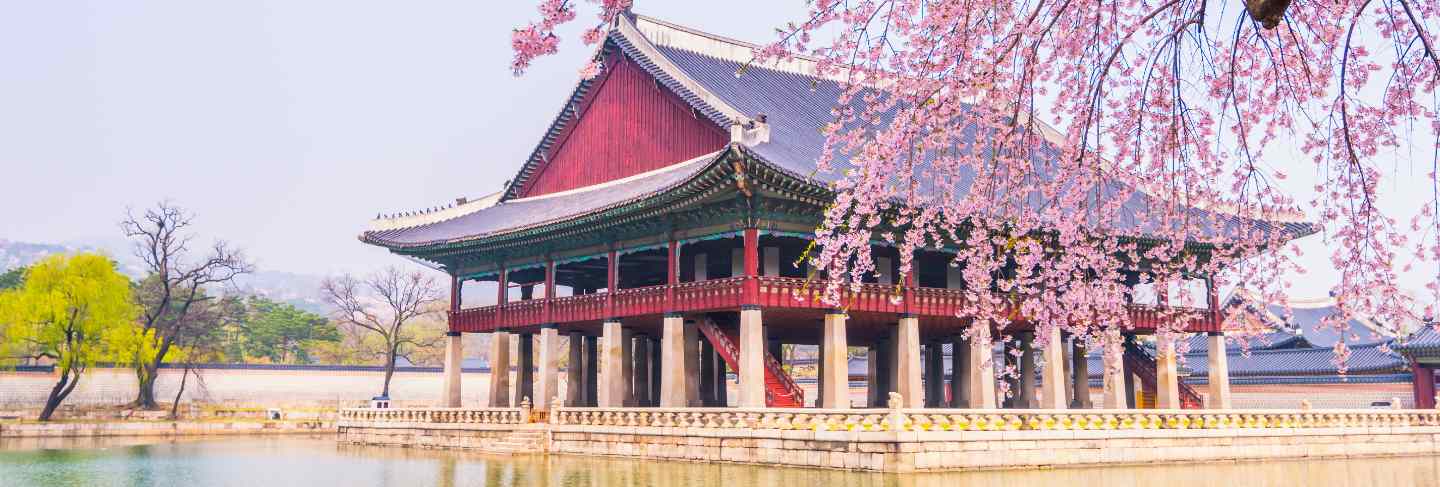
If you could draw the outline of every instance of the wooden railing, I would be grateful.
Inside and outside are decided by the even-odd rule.
[[[612,294],[604,293],[520,301],[503,305],[464,309],[451,315],[451,329],[468,332],[487,332],[502,326],[519,327],[553,323],[596,321],[608,318],[607,300],[613,300],[613,317],[619,318],[660,314],[666,312],[696,312],[737,309],[744,303],[744,276],[619,290]],[[901,299],[906,290],[893,285],[863,284],[858,286],[845,285],[841,292],[839,307],[850,311],[885,313],[912,313],[923,316],[942,317],[959,317],[969,302],[965,290],[921,287],[909,289],[910,304]],[[800,309],[828,309],[837,307],[823,302],[824,282],[795,278],[763,276],[758,278],[756,303],[762,307]],[[1171,320],[1186,320],[1186,330],[1197,332],[1219,331],[1218,315],[1210,310],[1135,304],[1128,307],[1132,324],[1140,329],[1154,329]],[[673,297],[673,302],[667,303],[667,294]]]

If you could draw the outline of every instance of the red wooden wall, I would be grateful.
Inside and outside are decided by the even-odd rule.
[[[615,55],[606,60],[607,68],[581,105],[579,123],[571,123],[548,155],[548,161],[527,182],[519,196],[536,196],[596,184],[653,170],[721,149],[728,141],[728,134],[706,119],[698,118],[683,101],[658,84],[640,67],[623,55]]]

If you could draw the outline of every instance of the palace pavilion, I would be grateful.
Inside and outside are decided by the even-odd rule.
[[[960,315],[966,283],[943,250],[919,251],[913,271],[900,279],[897,249],[875,243],[876,272],[857,290],[847,289],[838,307],[815,300],[817,286],[802,260],[838,174],[815,171],[825,138],[817,129],[829,121],[842,85],[817,75],[812,61],[796,59],[740,69],[751,57],[753,45],[634,14],[621,16],[597,53],[603,72],[579,83],[529,157],[501,192],[439,209],[378,218],[360,240],[439,267],[452,276],[444,406],[461,407],[462,333],[491,333],[489,406],[509,406],[528,399],[538,411],[558,403],[579,407],[816,407],[834,409],[883,406],[894,391],[907,407],[1126,408],[1134,403],[1125,396],[1123,382],[1137,378],[1158,408],[1230,407],[1229,374],[1215,288],[1207,278],[1198,281],[1209,295],[1203,308],[1190,310],[1185,330],[1208,335],[1208,389],[1202,397],[1179,380],[1175,345],[1129,346],[1120,363],[1104,367],[1104,400],[1091,404],[1089,365],[1083,345],[1056,332],[1038,337],[1024,321],[1006,327],[1018,352],[1002,354],[1022,372],[1012,382],[1013,398],[997,392],[994,333],[963,333],[973,322]],[[809,399],[782,362],[784,345],[818,345],[817,386]],[[1163,314],[1160,304],[1132,304],[1133,335],[1152,334]],[[495,305],[471,306],[462,303],[462,287],[476,281],[497,283]],[[1314,232],[1305,221],[1245,221],[1294,238]],[[848,361],[855,353],[866,357],[865,393],[852,398]]]

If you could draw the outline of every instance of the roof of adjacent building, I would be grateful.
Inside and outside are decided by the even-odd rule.
[[[755,122],[763,115],[762,127],[769,135],[732,141],[730,147],[790,176],[823,188],[840,177],[847,162],[838,154],[834,172],[820,172],[815,168],[827,138],[818,129],[834,120],[832,110],[841,97],[842,83],[816,75],[815,62],[800,58],[752,64],[753,45],[638,15],[620,17],[602,49],[619,49],[665,87],[689,104],[695,111],[721,127]],[[589,80],[582,80],[530,157],[507,188],[489,204],[468,204],[416,214],[378,218],[374,229],[361,234],[362,241],[392,248],[420,247],[442,243],[454,243],[544,225],[644,199],[695,176],[704,163],[691,160],[645,175],[565,192],[567,197],[522,198],[518,191],[543,162],[545,153],[578,114],[574,107],[593,87]],[[1314,233],[1311,225],[1289,214],[1265,221],[1242,218],[1225,212],[1190,209],[1198,214],[1215,215],[1222,228],[1257,228],[1265,232],[1281,231],[1293,238]],[[1124,206],[1121,221],[1135,237],[1156,231],[1155,225],[1139,221],[1146,207],[1169,203],[1134,190]],[[1063,139],[1051,128],[1041,129],[1047,142],[1036,157],[1053,157]]]

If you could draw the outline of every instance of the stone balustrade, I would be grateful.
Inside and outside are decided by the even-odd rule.
[[[1023,410],[931,409],[882,409],[860,410],[711,408],[561,408],[551,413],[552,424],[584,426],[620,426],[682,428],[806,430],[819,431],[1024,431],[1125,430],[1276,429],[1440,426],[1440,410],[1258,410],[1230,411],[1168,410]]]
[[[529,412],[524,408],[408,408],[398,409],[355,408],[339,410],[341,422],[393,423],[448,423],[471,424],[522,424],[528,422]]]

